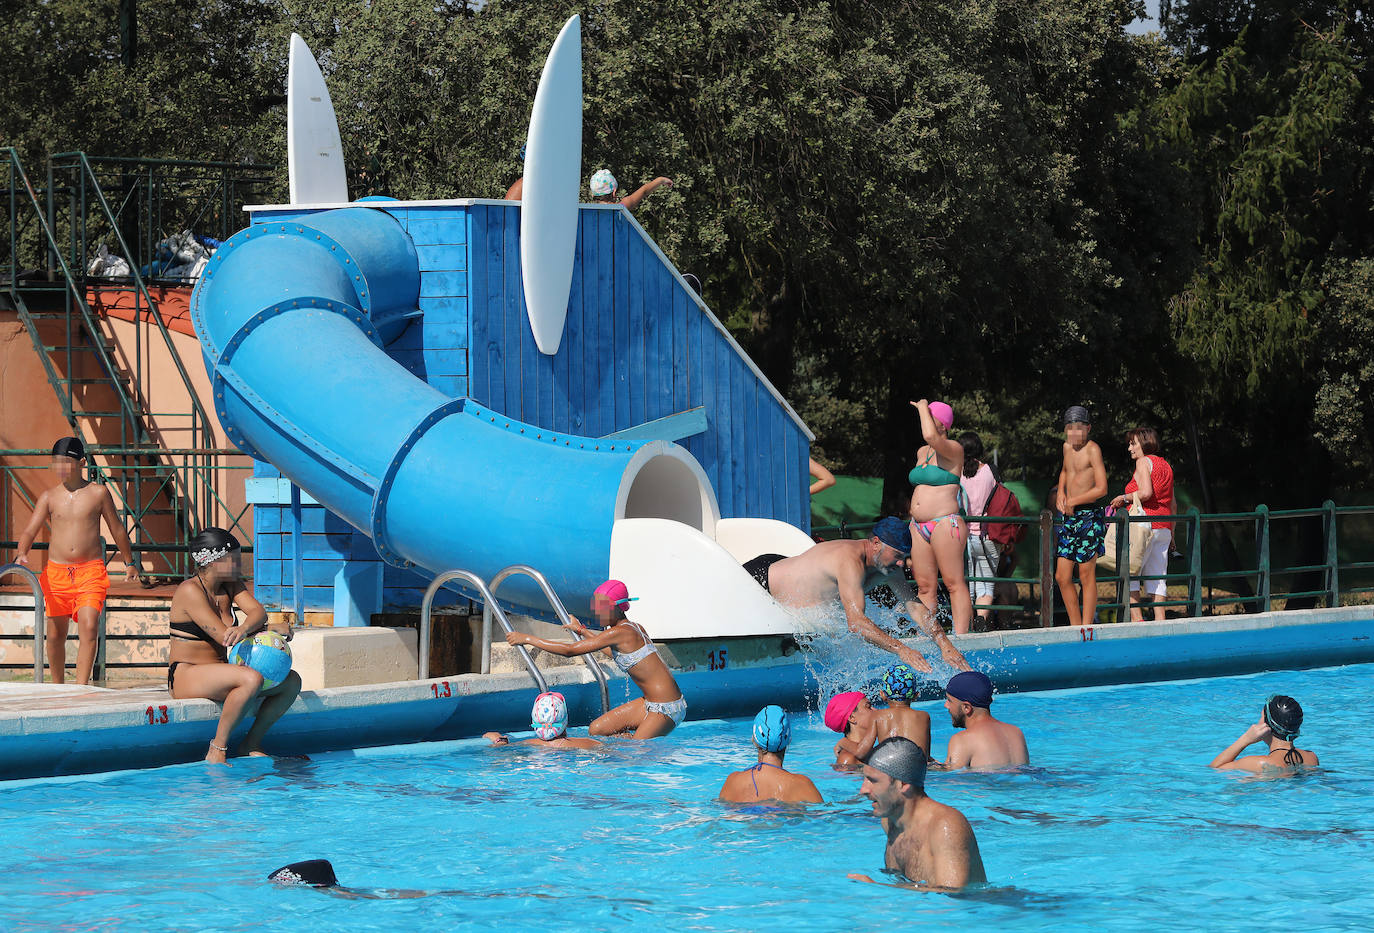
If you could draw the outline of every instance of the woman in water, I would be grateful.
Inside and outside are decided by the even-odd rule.
[[[1134,473],[1122,494],[1110,503],[1116,508],[1127,507],[1133,495],[1138,492],[1145,514],[1159,516],[1174,514],[1173,488],[1174,479],[1171,467],[1159,454],[1160,446],[1157,432],[1151,427],[1135,427],[1127,433],[1128,451],[1135,462]],[[1150,533],[1142,555],[1139,574],[1143,577],[1163,576],[1167,570],[1168,555],[1172,539],[1172,522],[1152,520]],[[1141,579],[1131,579],[1129,592],[1140,595],[1138,605],[1133,602],[1130,621],[1143,621],[1143,607],[1153,602],[1166,600],[1168,581],[1161,579],[1146,579],[1143,593]],[[1165,607],[1156,605],[1153,610],[1154,621],[1166,621]]]
[[[597,718],[589,727],[590,735],[610,735],[632,733],[635,739],[650,739],[666,735],[684,720],[687,704],[670,671],[642,626],[625,618],[625,610],[631,600],[626,585],[618,580],[608,580],[596,588],[592,600],[592,610],[598,621],[600,631],[593,632],[574,618],[570,627],[584,637],[578,642],[551,641],[520,632],[507,634],[508,644],[530,646],[565,657],[583,656],[609,647],[614,662],[643,691],[643,698],[625,703]]]
[[[1300,731],[1304,713],[1296,700],[1284,695],[1275,695],[1266,702],[1259,721],[1247,729],[1245,733],[1212,761],[1210,766],[1215,769],[1260,772],[1272,770],[1290,770],[1305,766],[1314,767],[1320,763],[1315,752],[1296,748],[1293,743]],[[1267,742],[1268,749],[1265,754],[1236,757],[1247,747],[1258,742]]]
[[[966,545],[968,532],[960,480],[965,454],[959,442],[947,437],[953,421],[953,411],[947,403],[922,400],[910,403],[919,411],[924,444],[917,453],[917,465],[908,476],[914,487],[910,505],[912,540],[911,565],[922,603],[935,613],[937,576],[944,581],[950,599],[954,634],[969,633],[973,609],[965,574]]]
[[[238,748],[243,755],[265,756],[260,744],[265,733],[286,712],[302,688],[299,676],[292,670],[280,684],[262,692],[263,676],[254,668],[226,663],[226,649],[267,628],[267,613],[240,578],[240,545],[227,531],[210,526],[194,538],[189,547],[198,571],[177,587],[171,602],[168,689],[174,699],[206,698],[223,704],[215,738],[211,742],[206,761],[226,764],[229,736],[244,716],[249,702],[260,695],[264,698],[253,725]],[[245,614],[243,623],[236,623],[235,607]]]

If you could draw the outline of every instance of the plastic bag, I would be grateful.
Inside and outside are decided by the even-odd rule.
[[[102,242],[97,249],[97,254],[88,265],[87,271],[89,275],[113,278],[127,276],[132,272],[128,261],[110,252]]]

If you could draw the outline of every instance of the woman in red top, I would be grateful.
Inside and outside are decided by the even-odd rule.
[[[1136,464],[1132,478],[1125,488],[1125,493],[1113,500],[1112,505],[1118,508],[1126,507],[1134,493],[1139,493],[1141,503],[1147,515],[1163,516],[1174,514],[1173,475],[1171,467],[1158,453],[1160,448],[1157,431],[1148,427],[1136,427],[1127,433],[1128,449]],[[1169,549],[1172,542],[1172,526],[1171,522],[1155,520],[1151,524],[1151,532],[1146,545],[1140,568],[1142,578],[1166,574]],[[1142,590],[1140,579],[1129,583],[1132,596],[1131,621],[1142,621],[1142,607],[1167,596],[1167,582],[1161,579],[1145,580],[1139,603],[1133,597]],[[1153,611],[1155,621],[1165,621],[1165,608],[1157,605]]]

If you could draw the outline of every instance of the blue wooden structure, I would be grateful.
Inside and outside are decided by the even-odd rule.
[[[395,360],[440,391],[550,430],[586,436],[673,440],[685,446],[701,464],[716,491],[722,517],[774,518],[809,531],[809,431],[629,213],[619,206],[582,206],[574,278],[563,342],[553,357],[538,352],[524,309],[519,246],[520,206],[506,201],[402,202],[380,200],[363,203],[395,217],[413,241],[421,271],[417,316],[385,348]],[[248,498],[255,504],[255,588],[270,608],[334,611],[337,624],[366,624],[372,611],[417,605],[429,578],[385,564],[367,536],[307,498],[293,511],[289,486],[269,465],[258,465]],[[285,207],[254,208],[253,224],[303,218],[314,212]],[[455,483],[465,470],[500,470],[499,463],[453,463]]]

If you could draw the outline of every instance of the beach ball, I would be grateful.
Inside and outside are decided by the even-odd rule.
[[[249,666],[263,675],[263,690],[271,689],[281,683],[291,671],[292,659],[290,648],[285,638],[277,632],[263,631],[239,642],[227,650],[227,661],[232,664]]]

